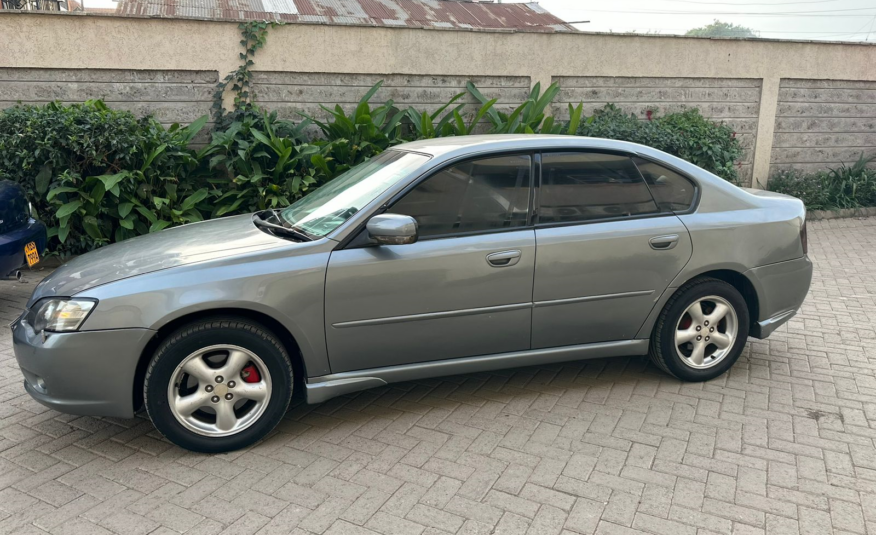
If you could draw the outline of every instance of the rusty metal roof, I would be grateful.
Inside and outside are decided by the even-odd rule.
[[[112,14],[116,14],[117,10],[116,8],[92,7],[90,6],[83,7],[80,1],[74,0],[67,0],[67,11],[84,11],[90,13]]]
[[[479,29],[533,32],[576,32],[575,28],[550,13],[536,3],[497,4],[459,0],[121,0],[116,11],[118,15],[128,15],[219,20],[273,20],[291,23],[307,23],[337,25],[353,25],[474,30]]]

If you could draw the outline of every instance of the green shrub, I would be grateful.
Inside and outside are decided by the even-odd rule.
[[[856,162],[850,166],[843,164],[838,168],[811,173],[803,173],[793,169],[780,172],[770,177],[767,186],[769,190],[800,198],[809,210],[834,210],[876,206],[876,169],[866,167],[876,156],[866,158],[862,154]]]
[[[414,139],[429,139],[439,137],[451,137],[472,134],[474,129],[497,101],[497,98],[485,102],[467,124],[461,113],[466,104],[459,104],[446,113],[442,119],[435,123],[439,115],[465,95],[465,91],[456,95],[448,102],[431,114],[425,111],[419,111],[411,106],[406,112],[406,117],[410,124]]]
[[[612,104],[608,104],[603,108],[596,111],[594,115],[582,121],[577,133],[579,135],[628,141],[650,146],[689,161],[735,184],[739,183],[737,160],[742,156],[742,149],[734,131],[729,126],[711,121],[703,117],[696,108],[659,117],[653,117],[649,112],[649,120],[642,121],[632,114],[628,114]]]
[[[320,181],[321,171],[313,162],[324,154],[328,146],[305,143],[303,132],[309,123],[295,125],[277,119],[276,113],[264,113],[259,115],[243,115],[228,125],[227,129],[213,132],[211,142],[194,156],[201,166],[190,175],[192,181],[209,183],[211,209],[208,213],[210,217],[219,217],[227,215],[287,206],[305,194]]]
[[[690,109],[680,112],[666,115],[651,121],[657,129],[666,133],[666,146],[659,149],[679,157],[707,170],[733,183],[739,183],[738,168],[737,161],[742,157],[742,147],[732,127],[723,123],[717,123],[702,116],[698,109]]]
[[[395,108],[392,100],[371,110],[369,101],[382,85],[382,81],[376,84],[364,95],[350,115],[346,114],[342,107],[337,104],[334,109],[321,106],[329,115],[330,119],[326,123],[302,114],[303,117],[317,125],[328,143],[324,160],[315,162],[319,164],[328,180],[384,151],[389,147],[410,140],[402,137],[402,120],[406,113]]]
[[[537,133],[552,134],[558,134],[566,130],[574,135],[575,127],[574,110],[570,109],[573,115],[573,119],[565,129],[559,124],[555,124],[554,117],[545,115],[546,110],[556,97],[560,90],[559,84],[553,83],[541,95],[541,83],[536,83],[526,100],[509,114],[505,114],[495,109],[496,99],[489,100],[479,92],[474,84],[469,82],[466,89],[486,108],[486,117],[492,125],[488,133],[493,134],[533,134]],[[581,111],[577,111],[578,117]],[[579,108],[583,109],[583,105]]]
[[[578,135],[620,140],[646,144],[654,144],[653,136],[655,132],[652,123],[640,121],[635,115],[626,113],[613,104],[606,104],[603,108],[596,110],[593,115],[582,121],[577,132]]]
[[[116,172],[134,167],[137,160],[142,127],[149,119],[138,120],[130,113],[108,109],[101,101],[91,101],[69,106],[53,103],[43,106],[17,106],[3,110],[0,114],[0,178],[9,179],[24,186],[35,207],[44,215],[48,204],[44,197],[51,179],[62,173],[77,177]]]
[[[98,100],[66,106],[54,102],[44,106],[17,106],[0,112],[0,177],[20,183],[25,187],[41,219],[46,223],[50,240],[49,249],[63,256],[81,253],[111,242],[162,229],[168,226],[203,219],[196,205],[206,197],[206,190],[197,191],[194,183],[182,179],[198,164],[187,146],[206,121],[206,117],[185,128],[175,125],[167,130],[151,117],[138,119],[128,112],[111,110]]]
[[[767,186],[768,190],[793,196],[801,199],[809,210],[829,210],[831,204],[829,190],[826,186],[827,172],[809,173],[803,173],[797,170],[792,169],[781,171],[769,178]]]

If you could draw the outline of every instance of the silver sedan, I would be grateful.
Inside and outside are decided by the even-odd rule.
[[[289,207],[183,226],[109,246],[82,256],[59,268],[37,287],[24,312],[13,324],[14,351],[25,378],[24,387],[37,401],[62,412],[130,418],[144,406],[156,427],[174,443],[198,452],[222,452],[246,446],[267,435],[283,417],[295,389],[311,404],[394,382],[495,369],[625,355],[649,355],[657,367],[684,381],[706,381],[725,373],[739,357],[749,337],[764,338],[795,314],[807,294],[813,270],[806,251],[805,206],[797,199],[767,192],[741,189],[685,161],[644,146],[609,140],[563,136],[475,136],[422,141],[398,146],[340,176]]]

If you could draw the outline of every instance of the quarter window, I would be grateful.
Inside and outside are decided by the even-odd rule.
[[[542,158],[542,181],[539,191],[539,204],[538,219],[539,223],[571,222],[635,216],[658,213],[658,208],[636,167],[628,157],[601,153],[545,153]]]
[[[661,211],[683,212],[689,209],[694,201],[695,193],[695,186],[690,180],[676,172],[650,161],[639,158],[635,158],[634,160],[649,187],[651,192]]]
[[[419,236],[424,237],[504,229],[525,226],[527,221],[531,175],[531,158],[527,155],[507,155],[468,161],[445,168],[418,185],[393,206],[388,212],[412,216],[417,220]]]

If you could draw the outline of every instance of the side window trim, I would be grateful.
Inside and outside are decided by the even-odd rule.
[[[538,225],[538,211],[539,193],[542,180],[542,152],[538,151],[533,154],[532,159],[533,164],[532,171],[532,176],[530,192],[529,219],[529,226],[534,227]]]
[[[543,171],[542,158],[545,154],[558,153],[589,153],[614,155],[628,158],[645,185],[652,200],[659,209],[659,205],[653,195],[644,178],[635,163],[634,159],[641,156],[637,154],[619,150],[592,148],[581,148],[577,149],[558,148],[540,150],[537,155],[539,163],[537,176],[533,181],[535,192],[533,206],[533,227],[538,228],[549,228],[623,221],[664,217],[676,214],[672,212],[659,212],[651,214],[644,214],[633,216],[624,216],[576,221],[554,222],[541,223],[539,219],[540,207],[540,198],[539,193],[542,185]],[[697,196],[696,200],[698,203],[698,185],[694,182],[695,187],[697,187]]]
[[[698,181],[671,165],[659,160],[637,153],[607,149],[591,148],[570,149],[565,147],[536,150],[486,151],[478,154],[468,155],[451,160],[438,167],[423,174],[380,206],[371,216],[386,213],[400,199],[410,191],[426,180],[449,167],[472,160],[511,155],[529,155],[531,159],[531,176],[529,192],[529,211],[526,225],[519,227],[424,237],[420,241],[461,237],[508,232],[537,228],[547,228],[576,225],[582,225],[689,214],[695,212],[700,202],[702,190]],[[543,174],[542,155],[559,152],[571,152],[612,154],[630,158],[637,171],[644,181],[653,200],[657,203],[635,160],[636,158],[662,166],[678,174],[692,183],[695,189],[694,199],[689,209],[683,212],[662,211],[658,213],[626,217],[607,218],[579,221],[540,223],[539,218],[540,198],[539,194],[542,183]],[[369,246],[362,243],[361,235],[365,230],[367,219],[362,221],[356,232],[352,232],[346,240],[340,245],[339,250]]]

